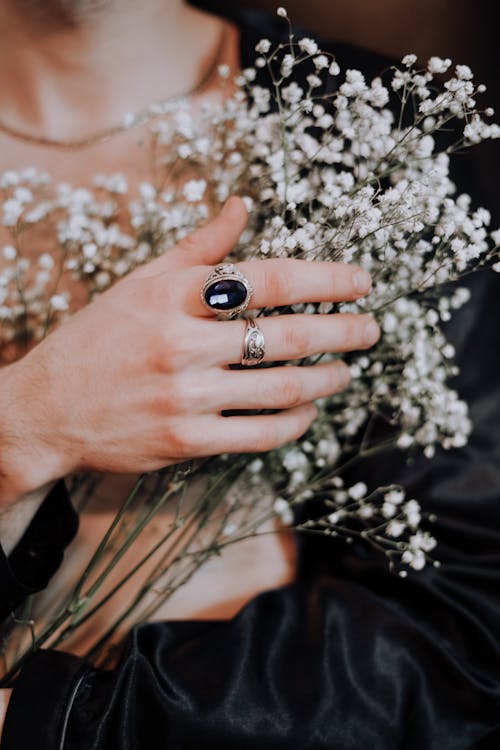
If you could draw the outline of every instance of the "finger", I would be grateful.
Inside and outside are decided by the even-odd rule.
[[[369,273],[355,265],[329,262],[309,261],[294,259],[265,259],[267,260],[242,262],[237,265],[238,270],[247,278],[254,290],[248,308],[278,307],[307,302],[330,302],[355,300],[367,294],[371,287],[371,278]],[[188,286],[185,297],[186,312],[206,317],[215,314],[201,302],[200,292],[212,268],[202,268],[190,271],[193,280]]]
[[[228,199],[219,213],[213,220],[203,227],[191,233],[178,243],[175,251],[182,256],[186,256],[186,265],[193,265],[199,263],[214,264],[224,259],[238,241],[242,232],[245,228],[248,216],[244,201],[235,195]]]
[[[271,409],[288,409],[329,396],[344,389],[350,381],[350,369],[343,361],[337,361],[308,367],[292,366],[240,371],[229,371],[219,374],[218,387],[208,395],[211,411]]]
[[[317,415],[317,410],[314,404],[307,404],[270,415],[224,417],[211,415],[203,415],[188,422],[183,419],[171,427],[176,447],[177,458],[209,456],[224,453],[239,453],[267,451],[297,439],[306,432]]]
[[[307,315],[299,314],[257,318],[258,325],[264,335],[265,345],[264,361],[271,362],[295,360],[321,353],[354,351],[368,348],[374,345],[380,336],[380,329],[373,317],[368,314],[339,313],[331,315]],[[210,329],[206,325],[206,334],[200,328],[200,340],[204,339],[203,353],[211,365],[226,365],[241,362],[246,322],[241,320],[236,321],[210,321]]]

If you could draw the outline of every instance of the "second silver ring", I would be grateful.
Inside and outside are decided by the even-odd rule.
[[[265,339],[261,329],[253,318],[248,318],[246,321],[246,326],[243,347],[243,352],[241,360],[241,365],[246,366],[254,366],[260,364],[264,358],[265,354]]]

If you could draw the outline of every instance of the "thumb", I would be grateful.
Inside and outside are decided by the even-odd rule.
[[[236,196],[232,196],[226,202],[221,210],[215,218],[207,224],[191,233],[181,240],[175,248],[175,252],[179,254],[179,261],[188,265],[206,264],[211,265],[223,260],[237,242],[246,225],[247,219],[247,212],[244,201]]]
[[[247,211],[244,201],[236,196],[231,196],[214,219],[202,227],[188,234],[170,250],[154,260],[135,269],[126,279],[144,278],[163,273],[176,266],[210,265],[215,264],[224,259],[237,242],[246,225],[247,219]]]
[[[244,201],[240,197],[232,196],[226,202],[221,210],[215,218],[204,226],[191,233],[184,238],[173,248],[154,260],[135,269],[127,278],[144,278],[163,273],[177,266],[210,265],[215,264],[224,258],[237,242],[246,224],[247,218],[247,213]]]

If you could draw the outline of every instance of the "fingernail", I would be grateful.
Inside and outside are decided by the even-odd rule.
[[[368,343],[375,343],[378,339],[380,335],[380,329],[375,319],[371,318],[366,324],[364,334],[365,334],[365,338]]]
[[[352,280],[353,285],[355,290],[360,293],[365,293],[369,291],[371,287],[372,280],[370,275],[367,271],[360,269],[353,273]]]

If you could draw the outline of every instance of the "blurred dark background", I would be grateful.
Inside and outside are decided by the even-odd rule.
[[[489,90],[480,100],[480,105],[494,107],[497,114],[493,120],[500,123],[500,49],[496,19],[497,3],[485,0],[382,0],[286,0],[281,3],[262,0],[194,0],[195,4],[218,13],[233,13],[237,7],[255,8],[274,14],[279,4],[285,6],[292,21],[327,39],[360,46],[398,59],[407,52],[415,52],[422,61],[433,55],[452,58],[454,62],[468,64],[474,70],[476,81],[487,84]],[[475,147],[471,153],[482,203],[492,212],[495,226],[500,226],[500,207],[498,183],[498,174],[500,170],[500,140]]]

